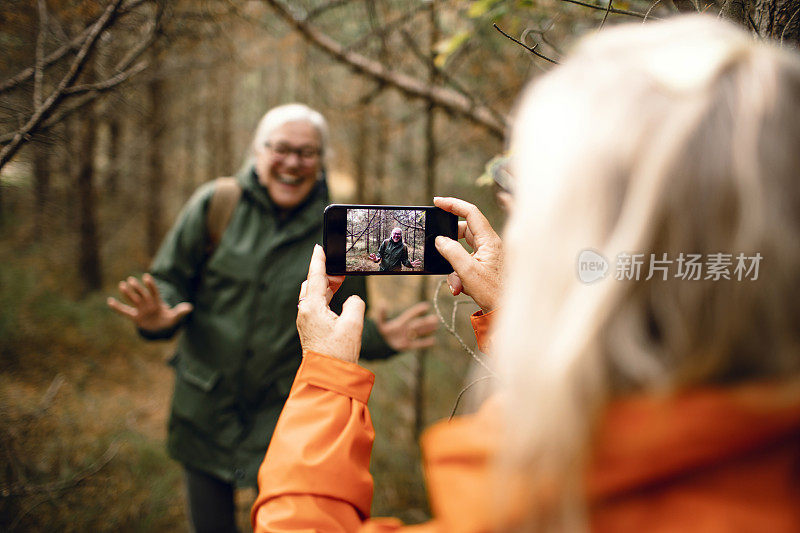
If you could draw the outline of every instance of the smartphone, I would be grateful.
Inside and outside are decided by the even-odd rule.
[[[326,270],[329,275],[399,275],[448,274],[453,271],[452,267],[436,250],[434,242],[436,236],[440,234],[457,240],[457,216],[433,206],[406,206],[333,204],[324,210],[324,223],[323,244],[326,255]]]

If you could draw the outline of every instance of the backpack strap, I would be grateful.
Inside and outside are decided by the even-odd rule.
[[[209,204],[206,220],[206,224],[209,238],[208,247],[208,255],[210,256],[218,246],[225,231],[229,223],[233,212],[241,196],[242,190],[235,177],[220,177],[215,180],[215,186]]]

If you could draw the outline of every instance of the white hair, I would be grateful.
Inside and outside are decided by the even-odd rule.
[[[291,103],[278,106],[269,110],[261,119],[255,133],[252,147],[254,152],[262,150],[273,132],[287,123],[296,122],[306,122],[312,125],[319,133],[321,145],[321,149],[323,156],[328,152],[329,132],[327,122],[321,113],[303,104]]]
[[[495,342],[507,430],[499,471],[515,481],[523,471],[532,515],[523,530],[577,531],[588,530],[583,481],[594,429],[608,403],[619,396],[768,378],[787,379],[798,375],[800,334],[800,186],[796,177],[800,166],[800,61],[793,54],[750,37],[740,28],[707,16],[690,16],[657,23],[617,26],[589,36],[568,60],[525,90],[516,118],[511,146],[517,183],[514,208],[505,236],[508,268]],[[760,252],[764,258],[758,281],[686,281],[674,278],[631,281],[604,280],[590,286],[579,281],[575,265],[581,250],[592,249],[612,260],[620,253],[667,254],[673,260],[681,253]],[[535,500],[548,493],[547,509]]]

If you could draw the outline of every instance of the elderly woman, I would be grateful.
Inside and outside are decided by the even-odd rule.
[[[505,286],[498,302],[499,241],[477,209],[456,199],[436,199],[436,205],[467,218],[460,231],[475,251],[471,257],[455,242],[439,236],[436,246],[455,268],[451,288],[471,295],[482,310],[472,319],[484,347],[487,323],[497,314],[493,345],[488,346],[498,377],[497,393],[476,414],[432,427],[422,439],[433,521],[407,530],[436,532],[527,531],[800,531],[800,199],[800,60],[792,53],[753,39],[743,31],[710,17],[696,17],[603,30],[581,44],[570,59],[527,89],[517,112],[511,145],[516,183],[513,211],[506,231]],[[405,531],[399,521],[369,519],[372,488],[368,467],[373,433],[366,404],[374,377],[357,364],[364,305],[356,296],[347,300],[339,317],[326,306],[342,280],[325,276],[322,250],[314,250],[297,321],[305,356],[259,475],[260,493],[251,515],[256,531]],[[576,262],[587,249],[609,269],[591,284],[576,274]],[[632,258],[649,260],[640,277],[629,275]],[[704,270],[687,278],[686,270],[699,254]]]
[[[299,290],[314,243],[321,240],[323,210],[329,201],[322,168],[328,145],[328,126],[321,114],[302,104],[289,104],[272,109],[262,118],[253,140],[253,161],[235,178],[218,179],[205,185],[190,199],[164,241],[143,284],[131,277],[119,285],[130,306],[109,298],[110,307],[132,320],[146,338],[170,338],[181,325],[185,331],[172,362],[177,373],[168,433],[168,452],[185,466],[190,519],[194,531],[235,531],[233,490],[238,486],[255,486],[257,471],[300,362],[301,345],[294,325]],[[427,308],[423,303],[390,322],[368,323],[359,337],[364,357],[387,357],[397,351],[431,345],[436,317],[419,317]],[[347,295],[367,296],[364,279],[353,278],[330,305],[338,311]]]

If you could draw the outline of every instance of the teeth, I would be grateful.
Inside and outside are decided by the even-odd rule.
[[[301,177],[282,175],[278,176],[280,182],[287,185],[296,185],[300,184],[304,179]]]

